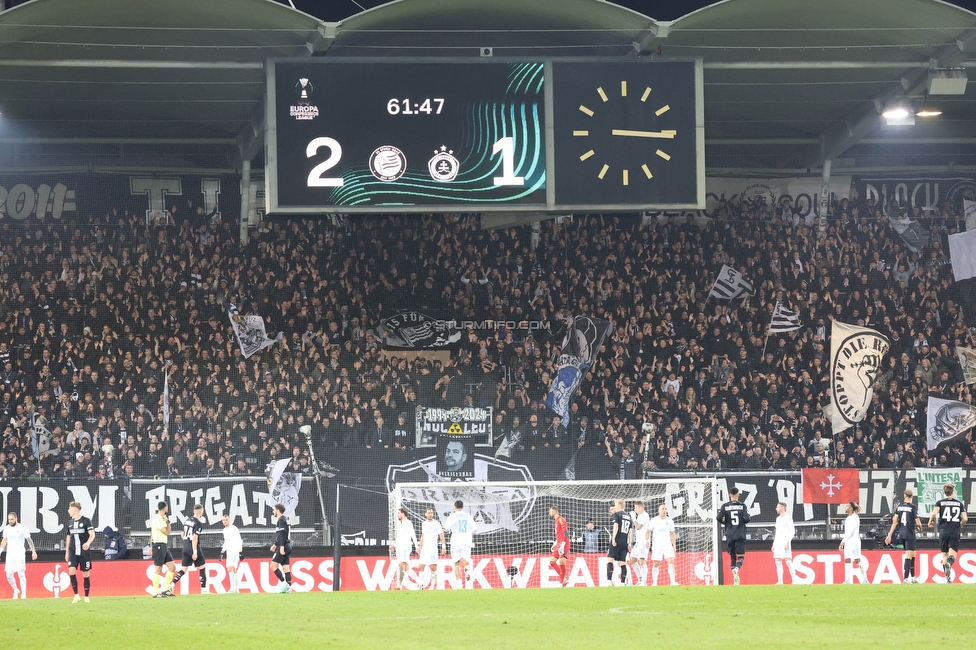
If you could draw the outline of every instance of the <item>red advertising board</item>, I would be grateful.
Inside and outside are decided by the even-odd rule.
[[[470,574],[474,588],[559,588],[558,576],[549,567],[547,555],[504,556],[474,556]],[[92,597],[150,595],[153,566],[148,560],[96,561],[91,573]],[[389,590],[395,586],[397,565],[390,557],[349,557],[342,560],[342,590]],[[842,552],[826,550],[794,553],[794,564],[799,584],[839,584],[845,579]],[[27,562],[28,597],[69,597],[73,595],[65,563]],[[332,591],[334,573],[332,557],[303,557],[292,560],[293,592]],[[270,570],[270,559],[247,559],[238,570],[239,588],[242,593],[276,592],[279,583]],[[606,585],[605,569],[606,556],[591,554],[570,557],[569,585],[577,588]],[[867,551],[864,555],[869,583],[901,583],[902,552]],[[771,551],[747,553],[741,576],[742,584],[773,584],[777,580]],[[678,566],[685,563],[694,579],[684,579],[684,584],[703,585],[712,584],[712,558],[710,554],[678,554]],[[919,551],[917,563],[919,582],[945,582],[938,551]],[[955,566],[956,581],[976,584],[976,551],[961,552]],[[221,562],[207,564],[209,590],[214,593],[225,594],[229,586],[226,570]],[[458,588],[450,571],[449,560],[441,559],[437,588]],[[198,594],[199,582],[192,572],[174,588],[178,595]],[[407,589],[418,589],[418,567],[414,558],[407,580]],[[0,580],[0,598],[10,598],[12,594],[9,584]],[[723,555],[725,575],[729,576],[728,555]],[[513,566],[520,570],[511,578],[508,569]]]

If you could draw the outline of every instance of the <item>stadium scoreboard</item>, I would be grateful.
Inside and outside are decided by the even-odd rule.
[[[270,213],[363,212],[516,211],[695,209],[704,207],[704,133],[701,60],[612,61],[595,59],[501,60],[377,60],[320,58],[274,61],[268,67],[266,184]]]

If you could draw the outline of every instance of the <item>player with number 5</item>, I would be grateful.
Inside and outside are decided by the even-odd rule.
[[[732,567],[734,585],[740,585],[740,578],[739,573],[744,561],[746,533],[746,525],[750,520],[747,506],[739,501],[739,489],[733,486],[729,491],[730,501],[722,505],[717,516],[717,522],[725,526],[725,537]]]
[[[929,529],[934,528],[934,522],[938,517],[939,523],[938,531],[940,540],[940,546],[943,557],[943,568],[947,584],[952,582],[952,569],[956,558],[961,532],[961,526],[967,524],[968,516],[961,502],[955,497],[955,485],[950,483],[942,487],[945,497],[937,502],[931,514],[928,525]]]

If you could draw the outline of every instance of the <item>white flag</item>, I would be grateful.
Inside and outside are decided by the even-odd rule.
[[[777,301],[772,317],[770,326],[768,332],[773,333],[786,332],[798,330],[801,326],[798,315],[787,307],[783,306],[781,301]]]
[[[957,346],[956,348],[957,354],[962,370],[964,381],[967,385],[976,383],[976,349]]]
[[[168,377],[169,373],[168,368],[164,370],[164,377],[163,398],[162,402],[163,418],[164,431],[168,433],[168,426],[170,418],[169,390],[168,381]]]
[[[949,249],[953,272],[956,282],[976,276],[976,230],[970,230],[964,233],[949,235]]]
[[[976,425],[976,407],[966,403],[958,401],[929,397],[927,411],[927,450],[934,450],[942,443],[962,436]]]
[[[266,333],[264,321],[260,316],[254,315],[241,316],[235,307],[231,304],[228,315],[244,358],[247,359],[254,354],[274,344],[277,339],[269,339]]]
[[[755,290],[752,284],[746,280],[743,274],[733,269],[727,265],[723,265],[708,296],[726,300],[730,300],[743,295],[754,295]]]
[[[285,506],[285,517],[290,519],[294,516],[298,504],[302,480],[301,474],[296,472],[285,472],[291,458],[284,458],[269,466],[270,474],[268,480],[270,500],[273,505],[280,503]]]
[[[880,370],[883,359],[890,347],[890,341],[878,332],[869,328],[850,325],[833,320],[831,334],[831,361],[830,372],[832,408],[830,414],[833,433],[838,433],[863,420],[872,399],[874,382]]]
[[[964,216],[967,231],[971,231],[976,230],[976,201],[964,200]]]

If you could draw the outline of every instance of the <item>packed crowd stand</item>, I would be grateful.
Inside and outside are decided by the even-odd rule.
[[[772,206],[719,205],[709,221],[684,216],[649,220],[637,215],[588,216],[496,231],[481,230],[477,216],[371,217],[271,220],[241,247],[235,225],[175,206],[162,226],[121,208],[79,221],[0,220],[0,363],[2,435],[0,478],[173,477],[263,474],[268,461],[290,457],[294,471],[311,472],[311,459],[300,426],[310,424],[315,454],[326,464],[353,448],[412,449],[416,406],[494,406],[494,442],[518,438],[513,457],[559,455],[577,447],[606,456],[607,478],[636,478],[660,471],[794,469],[812,466],[891,468],[936,465],[972,467],[975,448],[969,437],[932,453],[924,445],[927,395],[972,401],[953,351],[970,340],[961,306],[952,300],[946,237],[962,228],[960,215],[948,208],[919,215],[934,234],[921,254],[911,253],[872,202],[854,197],[835,204],[822,239],[815,226]],[[833,318],[878,329],[892,341],[865,420],[824,446],[819,440],[832,437],[820,406],[828,401],[829,326]],[[375,332],[380,320],[408,309],[453,320],[540,321],[552,330],[467,329],[446,362],[387,354]],[[556,370],[561,326],[574,314],[612,320],[613,331],[573,400],[568,424],[555,417],[543,401]],[[228,304],[261,316],[282,341],[245,361],[225,313]],[[707,297],[716,272],[724,263],[741,270],[757,289],[750,298],[722,301]],[[777,299],[800,314],[800,331],[765,337]],[[171,420],[163,427],[162,391],[168,371]],[[39,423],[53,434],[49,440],[31,433]]]

